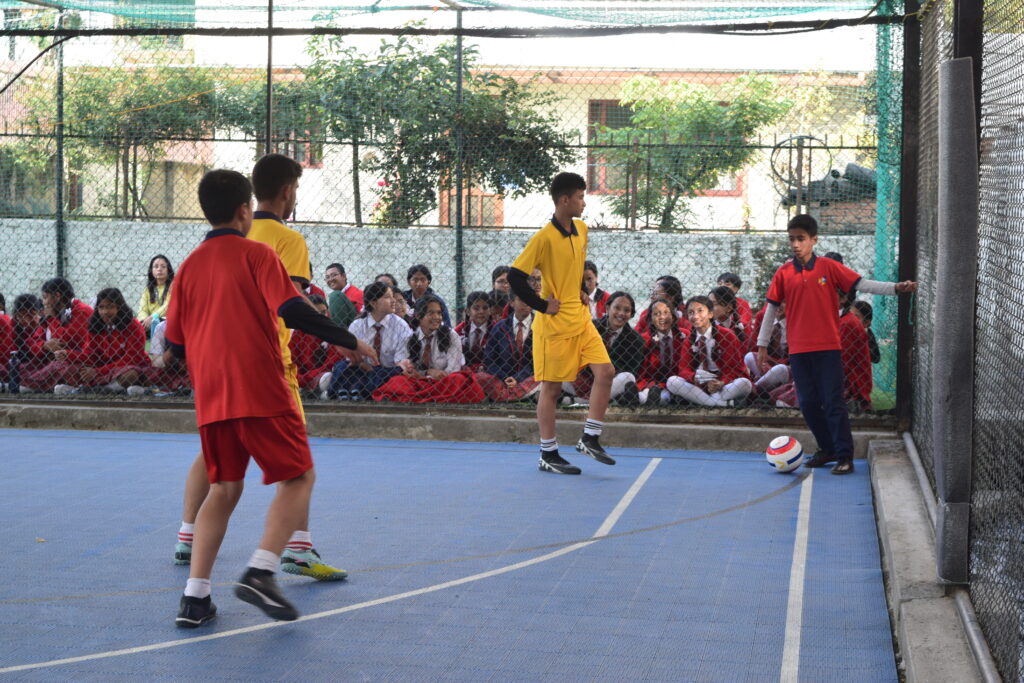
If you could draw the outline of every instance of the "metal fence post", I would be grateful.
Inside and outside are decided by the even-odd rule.
[[[459,31],[456,36],[456,120],[455,125],[456,153],[455,242],[455,269],[456,317],[460,322],[463,318],[465,297],[464,286],[464,254],[463,231],[464,140],[463,121],[463,60],[462,9],[457,9],[456,14],[456,26]]]
[[[56,272],[58,277],[65,277],[66,245],[66,226],[64,210],[64,49],[63,43],[57,46],[56,122],[55,130],[56,142],[55,175],[56,262]],[[61,29],[65,13],[61,10],[56,21],[56,28]]]

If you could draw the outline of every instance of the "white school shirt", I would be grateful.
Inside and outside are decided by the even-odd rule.
[[[708,371],[716,373],[720,370],[713,360],[713,351],[715,347],[715,341],[712,334],[714,327],[712,324],[702,336],[698,331],[697,335],[705,337],[706,358],[706,362],[705,366]],[[698,347],[696,338],[693,345],[694,353]]]
[[[414,333],[406,322],[392,312],[380,320],[382,326],[381,335],[380,364],[384,367],[396,367],[400,358],[406,355],[407,340]],[[370,314],[366,316],[358,318],[349,325],[348,330],[359,339],[372,347],[376,331],[374,327],[375,322]]]
[[[526,340],[529,336],[532,328],[533,315],[532,310],[522,321],[518,320],[513,313],[510,317],[512,324],[511,325],[513,343],[518,333],[519,324],[522,324],[524,328],[523,333],[524,345]]]
[[[438,349],[436,343],[431,342],[431,358],[430,369],[437,369],[447,373],[457,372],[464,367],[465,361],[461,346],[461,341],[457,333],[449,327],[450,342],[447,352],[442,353]],[[396,354],[395,360],[396,364],[407,359],[412,360],[415,365],[420,359],[409,359],[408,352],[408,341],[402,345],[400,352]],[[421,349],[426,344],[422,329],[417,327],[415,334],[421,343]],[[441,328],[431,336],[435,336],[441,332]]]

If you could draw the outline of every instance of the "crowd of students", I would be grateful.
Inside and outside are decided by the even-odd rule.
[[[534,380],[531,327],[536,312],[510,291],[507,265],[494,268],[489,288],[471,292],[465,303],[465,319],[453,327],[448,303],[431,288],[432,273],[425,264],[414,265],[405,272],[405,289],[391,273],[381,273],[363,290],[349,282],[343,264],[331,263],[323,272],[327,292],[311,283],[305,292],[317,310],[374,348],[381,360],[378,366],[349,364],[333,346],[299,330],[293,333],[290,347],[306,397],[328,400],[463,403],[526,401],[534,397],[540,385]],[[756,339],[764,314],[738,295],[743,281],[735,273],[722,273],[707,291],[686,297],[676,276],[657,276],[642,311],[631,293],[601,288],[598,267],[588,260],[581,288],[588,295],[591,314],[609,352],[615,372],[611,399],[624,407],[683,405],[723,407],[753,404],[796,408],[797,397],[788,363],[785,305],[780,305],[772,330],[765,366],[756,361]],[[187,371],[165,348],[165,317],[173,292],[174,266],[164,254],[151,258],[136,312],[131,309],[119,288],[104,288],[89,305],[78,298],[69,280],[56,277],[43,283],[39,295],[27,293],[15,297],[9,315],[0,295],[0,379],[6,392],[72,394],[85,392],[172,395],[190,392]],[[879,349],[871,330],[872,307],[853,293],[840,293],[840,329],[847,404],[855,411],[871,410],[872,364],[879,362]],[[573,382],[564,383],[562,403],[587,403],[592,379],[586,370]],[[527,281],[537,293],[541,287],[540,272],[534,272]]]

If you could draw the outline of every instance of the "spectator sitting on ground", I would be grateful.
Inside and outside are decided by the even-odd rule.
[[[137,318],[143,325],[149,337],[153,327],[166,317],[166,313],[170,300],[171,288],[174,277],[174,269],[167,257],[159,253],[150,260],[147,275],[147,283],[140,297],[137,314]]]
[[[674,317],[681,332],[685,335],[689,333],[690,325],[685,313],[685,306],[680,281],[676,277],[669,275],[658,276],[650,296],[652,302],[659,299],[667,301],[672,308]],[[642,335],[648,332],[649,323],[648,318],[650,311],[650,305],[646,310],[642,311],[636,325],[636,331]]]
[[[451,327],[450,315],[444,299],[435,293],[430,286],[432,281],[432,275],[430,270],[425,264],[418,264],[410,267],[407,272],[407,279],[410,289],[406,290],[403,294],[410,308],[415,310],[420,299],[426,296],[432,296],[441,304],[443,325]]]
[[[708,296],[713,305],[712,311],[716,324],[732,331],[736,336],[745,350],[749,347],[748,330],[741,321],[736,302],[736,298],[731,288],[723,285],[712,289]]]
[[[21,374],[21,391],[51,391],[69,369],[65,352],[80,351],[84,345],[88,335],[89,320],[93,313],[93,309],[76,298],[73,287],[67,279],[58,277],[45,281],[41,288],[46,339],[41,346],[41,350],[47,352],[48,363],[39,370]]]
[[[374,279],[375,282],[384,282],[388,284],[393,287],[398,287],[398,281],[392,274],[388,273],[379,273]],[[364,292],[364,307],[365,305],[365,290]]]
[[[297,368],[297,380],[301,389],[319,396],[330,384],[332,367],[343,358],[334,346],[318,337],[295,329],[288,345]],[[327,302],[321,296],[311,295],[308,300],[321,315],[330,318]]]
[[[533,378],[532,334],[533,310],[526,302],[512,294],[512,314],[496,322],[491,330],[486,343],[482,370],[476,373],[476,378],[488,398],[496,402],[509,402],[531,397],[540,389],[540,383]]]
[[[499,265],[493,269],[491,276],[492,284],[492,290],[503,292],[508,295],[512,292],[508,281],[508,274],[511,268],[506,265]]]
[[[354,302],[343,292],[347,282],[340,264],[330,264],[325,271],[325,281],[331,292],[326,298],[331,320],[340,327],[347,327],[359,314]]]
[[[42,347],[46,340],[45,329],[42,325],[43,307],[41,300],[33,294],[22,294],[15,297],[12,307],[11,322],[12,329],[11,350],[16,351],[13,355],[9,352],[0,361],[0,369],[5,370],[3,381],[13,383],[13,391],[17,390],[21,375],[38,370],[45,366],[48,360],[48,354]]]
[[[744,330],[748,332],[748,336],[752,337],[756,337],[756,332],[749,332],[755,328],[751,328],[753,315],[751,306],[748,301],[740,297],[738,293],[742,286],[742,280],[737,274],[729,272],[724,272],[717,277],[717,285],[727,287],[732,291],[735,296],[736,302],[736,309],[744,326]]]
[[[345,269],[343,265],[339,263],[332,263],[327,267],[327,271],[332,274],[328,276],[328,285],[332,290],[339,291],[349,298],[357,313],[361,313],[363,309],[363,291],[354,286],[348,281]]]
[[[460,337],[467,369],[475,372],[479,370],[484,361],[484,351],[492,325],[492,303],[488,293],[481,291],[475,291],[468,294],[466,306],[467,319],[456,326],[455,331]]]
[[[397,285],[392,287],[391,286],[393,305],[393,313],[407,324],[411,329],[415,329],[415,319],[409,308],[407,300],[405,298],[404,293]]]
[[[598,273],[597,267],[593,261],[586,260],[584,264],[584,271],[582,287],[590,300],[589,305],[592,319],[601,319],[605,317],[606,311],[606,307],[610,294],[606,291],[599,288]]]

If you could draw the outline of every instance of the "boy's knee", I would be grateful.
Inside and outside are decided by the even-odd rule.
[[[614,367],[609,363],[602,363],[604,364],[591,365],[590,368],[593,374],[595,381],[610,383],[614,375]]]

